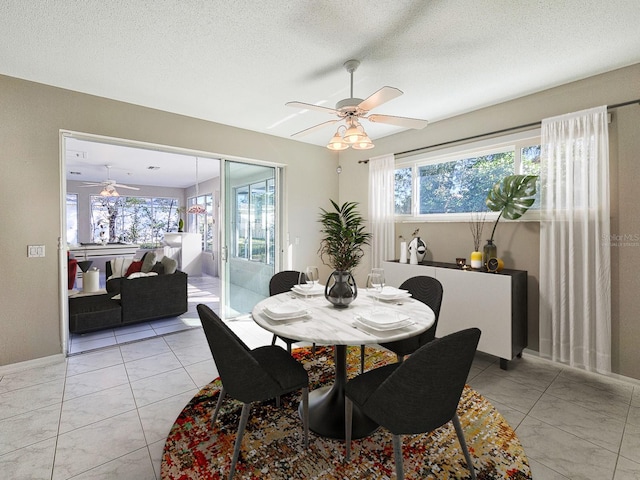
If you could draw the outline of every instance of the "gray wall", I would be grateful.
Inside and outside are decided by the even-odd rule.
[[[287,230],[291,243],[285,246],[293,268],[317,263],[318,231],[316,210],[330,207],[328,199],[361,201],[362,212],[367,216],[367,167],[357,162],[368,157],[407,150],[537,121],[547,117],[604,104],[615,104],[640,97],[640,64],[632,66],[432,124],[422,131],[409,131],[377,140],[374,151],[343,151],[339,157],[326,149],[168,113],[1,76],[2,104],[0,110],[0,160],[1,250],[0,275],[6,280],[0,292],[0,366],[61,353],[58,296],[59,263],[57,253],[60,219],[59,129],[64,129],[277,162],[287,163]],[[639,292],[640,246],[612,248],[612,334],[613,372],[640,380],[640,351]],[[640,107],[635,105],[615,110],[610,128],[611,161],[612,233],[640,235],[640,217],[637,212],[637,186],[640,181]],[[539,235],[536,223],[502,223],[495,235],[501,252],[509,252],[510,267],[529,271],[529,347],[538,350],[537,282],[539,267]],[[449,261],[458,256],[468,256],[470,240],[467,224],[432,223],[419,225],[435,260]],[[26,253],[28,244],[45,244],[47,257],[28,260]],[[397,224],[397,234],[409,235],[416,225]],[[356,273],[356,277],[369,269],[367,257]],[[322,266],[321,277],[327,277],[329,268]],[[339,162],[344,171],[338,176],[335,171]]]
[[[61,129],[202,151],[214,154],[283,163],[287,165],[288,182],[285,196],[294,205],[304,205],[306,209],[290,208],[286,220],[291,238],[298,236],[305,240],[291,246],[292,256],[301,265],[315,263],[319,234],[315,216],[306,212],[330,205],[328,199],[338,197],[338,183],[336,177],[337,155],[324,148],[133,105],[0,75],[0,212],[0,243],[2,255],[0,274],[4,280],[0,295],[0,366],[62,353],[61,343],[59,282],[62,255],[58,256],[58,240],[61,230],[61,186],[64,178],[60,171],[60,146],[59,133]],[[27,258],[27,245],[45,245],[46,256],[42,258]]]
[[[370,157],[414,149],[538,121],[553,116],[605,104],[611,105],[640,98],[640,63],[626,68],[600,75],[432,124],[422,131],[409,131],[377,140],[375,150],[361,152],[346,150],[339,156],[343,171],[339,179],[340,202],[352,200],[361,202],[364,215],[368,211],[367,184],[368,168],[357,161]],[[611,232],[620,235],[640,235],[640,216],[638,212],[638,185],[640,181],[640,106],[636,104],[613,111],[613,121],[610,126],[611,196]],[[640,242],[632,246],[612,248],[612,369],[616,373],[640,380],[640,323],[638,319],[640,308],[640,281],[638,273],[640,266]],[[495,238],[501,256],[505,259],[509,268],[527,270],[529,274],[529,348],[537,351],[539,347],[538,327],[539,227],[535,222],[500,223]],[[421,236],[426,239],[432,258],[437,261],[453,262],[457,256],[468,258],[472,240],[466,223],[450,223],[396,224],[396,234],[409,238],[413,230],[419,225]],[[370,267],[363,263],[358,272],[365,272]]]

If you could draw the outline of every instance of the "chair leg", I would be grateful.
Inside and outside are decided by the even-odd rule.
[[[350,459],[351,441],[352,435],[352,410],[353,404],[351,400],[347,397],[345,397],[345,462],[348,462]]]
[[[251,407],[250,402],[249,404],[245,403],[242,409],[241,416],[234,448],[231,467],[230,466],[229,480],[232,480],[235,472],[235,468],[238,460],[242,440],[244,432],[248,419]]]
[[[404,360],[404,356],[399,354],[397,354],[397,357],[398,363],[402,363]]]
[[[277,339],[277,335],[274,334],[272,338],[272,342],[271,345],[275,345]]]
[[[281,403],[280,400],[281,398],[279,394],[278,397],[277,395],[275,399],[276,401],[276,408],[280,408]]]
[[[365,354],[365,345],[361,345],[360,348],[360,373],[362,373],[364,372]]]
[[[469,469],[471,473],[472,480],[476,480],[475,470],[472,463],[470,454],[469,453],[464,436],[461,424],[458,416],[456,412],[454,415],[452,420],[460,443],[467,463]]]
[[[396,466],[396,474],[397,480],[404,480],[403,467],[402,440],[401,436],[393,434],[393,438],[394,458]]]
[[[212,428],[216,421],[216,419],[218,414],[225,396],[226,391],[225,393],[224,386],[220,391],[218,400],[217,401],[213,417],[211,422]]]
[[[309,389],[310,388],[306,387],[302,389],[303,422],[304,438],[304,448],[307,449],[309,441],[308,442],[309,432]]]

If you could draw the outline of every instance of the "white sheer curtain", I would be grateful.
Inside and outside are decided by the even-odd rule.
[[[611,371],[611,285],[609,240],[610,235],[609,163],[607,111],[605,106],[543,120],[542,125],[540,268],[540,352],[542,356],[588,370],[606,373]]]
[[[395,255],[394,232],[394,176],[395,162],[393,153],[369,159],[369,214],[370,230],[372,234],[371,243],[372,258],[371,263],[372,268],[381,267],[382,261],[393,259]]]

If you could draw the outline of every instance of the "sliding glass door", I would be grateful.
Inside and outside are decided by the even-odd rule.
[[[222,290],[222,299],[221,312],[224,318],[232,318],[249,313],[255,304],[269,295],[268,288],[269,281],[280,261],[278,256],[280,239],[279,216],[279,168],[226,160],[224,168],[224,231]]]

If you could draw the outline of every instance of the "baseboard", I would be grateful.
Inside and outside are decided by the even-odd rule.
[[[0,366],[0,375],[5,375],[14,373],[34,368],[46,366],[65,361],[65,356],[62,354],[57,354],[49,356],[2,366]]]
[[[556,362],[547,358],[540,356],[539,352],[525,348],[523,352],[523,355],[531,357],[565,369],[572,369],[579,372],[597,377],[603,377],[625,382],[638,386],[640,386],[640,379],[636,379],[631,377],[627,377],[613,372],[606,374],[588,371],[580,368],[571,366],[560,362]]]

